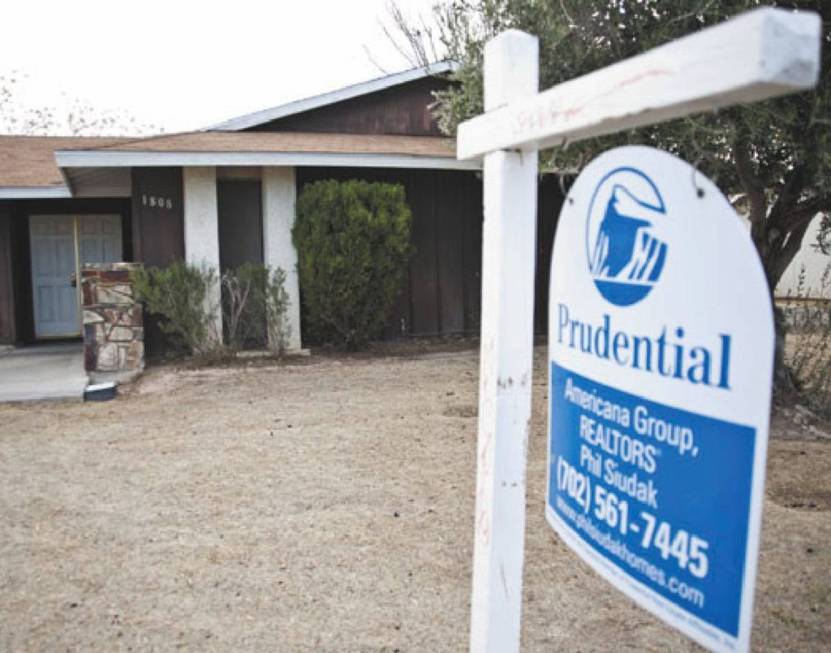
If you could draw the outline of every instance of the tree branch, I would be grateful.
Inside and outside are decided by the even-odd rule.
[[[815,197],[800,204],[794,209],[783,214],[777,222],[776,228],[783,233],[787,233],[802,226],[802,222],[809,223],[818,213],[827,212],[831,212],[831,198],[827,197]]]
[[[753,164],[750,154],[748,142],[744,136],[740,136],[735,141],[733,147],[736,168],[739,179],[746,192],[750,208],[749,217],[751,224],[751,236],[762,254],[766,246],[765,231],[765,224],[767,203],[765,197],[764,187],[753,168]]]
[[[785,271],[801,248],[804,237],[810,221],[806,220],[788,234],[787,239],[781,247],[773,255],[767,267],[768,279],[771,291],[775,289]]]
[[[776,200],[771,208],[769,217],[772,222],[775,223],[781,220],[783,216],[789,213],[788,207],[796,201],[804,187],[805,165],[798,165],[793,168]],[[782,228],[778,224],[776,228]]]

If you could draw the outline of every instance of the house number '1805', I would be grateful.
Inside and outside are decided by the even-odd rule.
[[[159,196],[143,194],[142,197],[142,205],[155,208],[172,209],[172,199]]]

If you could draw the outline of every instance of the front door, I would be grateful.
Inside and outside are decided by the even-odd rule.
[[[79,268],[88,263],[107,263],[122,261],[122,245],[121,222],[120,216],[114,215],[92,215],[78,217],[79,257]]]
[[[35,332],[36,338],[79,336],[81,332],[79,288],[73,286],[73,277],[79,276],[80,268],[84,263],[102,263],[119,261],[122,255],[121,224],[120,216],[114,215],[70,216],[59,215],[55,216],[30,216],[30,234]]]

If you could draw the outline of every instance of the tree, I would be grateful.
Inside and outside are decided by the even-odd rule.
[[[382,330],[405,279],[410,252],[411,212],[406,201],[402,184],[374,183],[358,180],[339,181],[325,180],[306,185],[297,200],[297,218],[291,235],[298,252],[298,269],[306,314],[313,333],[323,340],[339,343],[350,349],[358,349]]]
[[[831,0],[806,0],[768,3],[785,8],[819,11],[824,24],[821,81],[815,90],[695,116],[578,143],[540,153],[541,167],[565,175],[574,175],[597,153],[620,144],[639,143],[659,147],[692,162],[719,185],[750,221],[752,238],[762,261],[771,293],[801,247],[809,224],[819,214],[823,214],[819,239],[812,245],[828,255],[831,247],[831,34]],[[427,39],[440,42],[445,56],[461,64],[454,77],[460,84],[437,93],[434,111],[442,130],[451,136],[460,122],[482,112],[482,52],[485,41],[504,29],[517,28],[540,37],[540,87],[547,88],[640,53],[763,4],[758,0],[445,0],[434,6],[434,27],[398,26],[406,43]],[[779,380],[786,382],[781,376],[785,321],[777,310]],[[396,24],[403,22],[394,12],[391,17]],[[423,44],[413,52],[430,51]]]
[[[43,106],[33,105],[26,100],[25,85],[27,78],[25,74],[14,72],[0,75],[0,134],[49,136],[58,135],[87,136],[138,136],[150,133],[160,133],[161,129],[153,125],[140,123],[126,111],[97,109],[76,98],[64,98],[63,106]]]

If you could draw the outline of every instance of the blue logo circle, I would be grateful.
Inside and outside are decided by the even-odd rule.
[[[660,277],[666,260],[668,246],[655,233],[661,231],[662,221],[666,214],[666,208],[662,197],[653,181],[641,171],[631,167],[619,167],[606,174],[597,185],[589,205],[587,220],[586,247],[589,271],[601,295],[608,301],[618,306],[633,305],[646,297]]]

